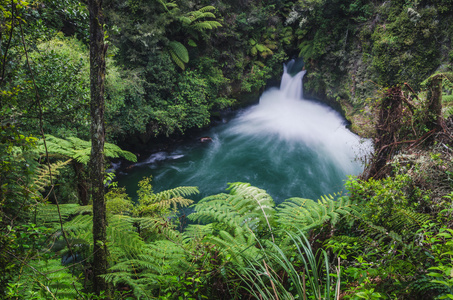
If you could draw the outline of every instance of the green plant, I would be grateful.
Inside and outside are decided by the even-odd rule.
[[[432,271],[427,275],[433,278],[431,282],[444,288],[445,289],[439,288],[442,292],[438,299],[453,299],[453,229],[442,227],[437,234],[433,236],[427,235],[427,239],[426,241],[431,246],[431,250],[434,258],[435,265],[427,270]]]
[[[297,233],[285,232],[292,242],[290,248],[283,248],[272,242],[265,247],[261,246],[260,255],[252,260],[247,259],[247,266],[237,269],[235,265],[232,270],[239,276],[246,286],[243,288],[257,299],[296,299],[300,298],[305,299],[339,299],[340,287],[340,269],[338,268],[336,274],[330,274],[329,260],[326,252],[322,249],[318,249],[317,253],[315,254],[303,232],[299,230]],[[260,244],[260,239],[256,237],[256,242]],[[335,286],[330,285],[335,282]]]

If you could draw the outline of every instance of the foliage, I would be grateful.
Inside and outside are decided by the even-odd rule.
[[[442,227],[437,235],[432,235],[432,233],[428,231],[426,235],[426,242],[431,247],[434,259],[434,266],[429,268],[431,272],[427,275],[433,278],[431,282],[439,286],[438,289],[443,291],[439,298],[440,299],[451,299],[453,296],[453,274],[452,276],[453,265],[452,256],[453,254],[452,249],[453,243],[452,239],[453,235],[453,229]]]
[[[59,155],[73,159],[82,164],[86,164],[88,163],[91,150],[91,144],[89,141],[85,141],[75,137],[69,137],[65,139],[58,138],[54,136],[50,135],[46,135],[46,144],[47,152],[53,154]],[[133,153],[123,150],[119,147],[113,144],[105,143],[104,154],[106,157],[113,158],[117,158],[122,157],[130,161],[134,162],[138,161],[136,157]],[[39,145],[41,152],[44,152],[44,145],[42,141]]]
[[[38,260],[34,260],[31,264],[23,266],[20,271],[16,276],[13,283],[9,284],[6,291],[6,297],[10,299],[73,299],[78,297],[80,292],[84,288],[77,275],[71,274],[70,268],[62,266],[61,260],[57,258],[58,259]]]
[[[121,188],[115,187],[110,190],[105,194],[106,204],[106,209],[109,214],[124,215],[128,214],[133,208],[133,203],[130,197],[125,193],[125,188]]]
[[[296,234],[287,233],[294,244],[290,251],[282,249],[276,243],[271,243],[271,251],[267,252],[262,248],[261,258],[256,258],[252,261],[248,261],[248,266],[237,271],[232,270],[244,281],[246,287],[243,288],[257,299],[293,299],[297,297],[305,299],[308,297],[315,299],[339,299],[340,283],[339,268],[336,275],[329,274],[329,261],[326,251],[322,249],[318,249],[318,253],[314,254],[309,242],[303,233],[300,231]],[[283,270],[284,270],[289,282],[289,288],[285,287],[283,280],[275,268],[275,264]],[[335,289],[331,289],[330,284],[333,282],[332,278],[337,277]],[[297,269],[303,267],[302,272]],[[318,276],[326,276],[321,278]]]
[[[177,187],[173,189],[163,191],[155,194],[152,190],[151,181],[151,177],[145,178],[139,182],[139,188],[137,192],[139,198],[137,206],[134,209],[134,215],[140,217],[156,217],[165,216],[170,217],[169,213],[172,215],[176,214],[178,207],[186,207],[193,203],[193,201],[184,197],[199,193],[198,188],[196,187]]]
[[[337,293],[328,286],[332,279],[327,273],[331,271],[325,251],[322,255],[322,268],[312,252],[307,239],[303,240],[301,231],[288,232],[280,229],[279,222],[275,221],[276,214],[273,201],[265,191],[244,183],[230,184],[229,194],[221,194],[207,197],[195,205],[196,213],[191,215],[190,219],[210,221],[205,225],[190,224],[182,233],[174,229],[177,222],[170,222],[168,211],[162,208],[158,212],[156,204],[171,203],[163,199],[178,199],[180,195],[193,192],[189,187],[176,189],[154,194],[148,177],[140,183],[139,202],[134,211],[135,217],[125,217],[136,225],[142,239],[149,242],[143,245],[138,255],[134,256],[116,256],[119,260],[111,267],[111,272],[104,277],[117,286],[128,285],[136,297],[149,297],[153,295],[164,299],[190,295],[204,297],[211,295],[218,295],[218,289],[224,288],[222,282],[242,278],[244,285],[228,292],[237,295],[248,293],[248,289],[255,279],[254,272],[258,272],[262,257],[266,260],[265,265],[276,274],[282,270],[293,279],[291,284],[280,282],[281,293],[307,295]],[[310,291],[302,289],[302,277],[311,282]],[[77,221],[67,230],[77,230],[74,225],[84,223]],[[321,272],[326,272],[326,278],[317,279]],[[265,289],[270,288],[268,281],[264,279]],[[324,203],[335,202],[330,198],[325,198]],[[148,239],[150,232],[154,232],[153,239]],[[321,289],[322,282],[328,285]],[[339,215],[347,213],[340,210]],[[288,225],[282,218],[281,223]],[[293,243],[288,240],[293,237]],[[165,220],[158,215],[165,216]],[[307,271],[303,274],[304,267]]]

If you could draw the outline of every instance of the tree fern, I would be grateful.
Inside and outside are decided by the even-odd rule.
[[[52,154],[60,155],[74,159],[78,162],[83,164],[87,164],[90,158],[91,150],[91,142],[87,141],[74,137],[69,137],[65,139],[58,138],[54,136],[50,135],[46,135],[46,139],[47,151]],[[136,162],[137,160],[136,156],[132,153],[128,151],[123,150],[119,147],[113,144],[105,143],[104,149],[104,153],[106,157],[115,158],[122,157],[130,161]],[[38,145],[41,152],[45,151],[42,141]]]
[[[71,158],[70,160],[55,162],[57,163],[50,164],[50,170],[49,172],[49,167],[46,165],[40,165],[37,170],[35,174],[34,185],[41,191],[50,184],[51,180],[50,175],[55,176],[59,175],[59,170],[67,165],[71,162]]]
[[[212,30],[222,26],[218,21],[212,20],[205,20],[208,19],[214,19],[216,18],[215,14],[210,11],[215,11],[215,7],[211,6],[206,6],[198,10],[190,12],[183,16],[184,23],[190,27],[188,28],[198,31],[202,32],[208,30]]]
[[[237,227],[232,235],[226,231],[221,231],[214,235],[207,236],[205,239],[208,242],[217,245],[224,258],[238,266],[244,266],[244,259],[252,259],[256,257],[259,253],[258,248],[256,248],[256,238],[254,234],[248,229]]]
[[[152,190],[151,183],[150,185],[151,178],[146,178],[139,182],[139,189],[137,192],[139,197],[138,204],[134,210],[135,216],[142,217],[158,216],[168,214],[173,206],[173,211],[175,211],[179,208],[188,206],[193,203],[193,200],[187,199],[186,197],[199,193],[198,188],[190,186],[177,187],[172,189],[163,191],[156,194]]]
[[[218,222],[233,228],[245,226],[253,230],[262,230],[268,227],[270,234],[272,231],[272,227],[275,204],[271,197],[264,190],[251,186],[249,183],[229,183],[230,194],[220,194],[204,198],[194,206],[196,212],[188,216],[191,220],[203,222]]]
[[[351,201],[349,197],[340,197],[336,199],[330,195],[321,197],[317,202],[309,199],[297,198],[291,198],[286,200],[277,207],[277,211],[278,221],[283,228],[297,228],[304,231],[314,227],[319,226],[328,221],[333,225],[334,225],[338,222],[340,217],[346,215],[353,213],[357,213],[359,209],[357,205]]]
[[[34,219],[36,220],[36,224],[42,226],[40,225],[53,226],[58,225],[59,227],[60,217],[58,211],[57,205],[51,204],[44,204],[37,207],[37,210]],[[67,221],[70,218],[83,213],[86,212],[87,207],[83,207],[76,204],[59,204],[61,218],[63,222]]]

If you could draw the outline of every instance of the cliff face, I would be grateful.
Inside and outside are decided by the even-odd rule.
[[[352,119],[364,117],[355,115],[364,113],[372,100],[380,97],[384,88],[407,83],[418,93],[421,88],[421,83],[436,71],[448,71],[451,67],[452,48],[451,41],[453,26],[451,26],[453,8],[442,1],[415,1],[410,3],[402,1],[384,1],[374,2],[357,0],[348,2],[340,1],[314,1],[311,8],[297,4],[293,7],[293,20],[288,19],[304,30],[304,35],[299,37],[300,54],[306,62],[307,75],[305,88],[308,94],[320,95],[342,104],[347,117]]]

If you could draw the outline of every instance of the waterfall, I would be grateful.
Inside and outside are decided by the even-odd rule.
[[[223,192],[228,182],[243,181],[264,189],[278,202],[290,197],[302,197],[315,199],[322,195],[343,190],[343,182],[348,176],[361,173],[362,165],[355,160],[359,153],[370,146],[362,143],[358,137],[346,128],[344,119],[338,112],[327,106],[304,98],[302,80],[306,71],[292,72],[293,63],[289,63],[284,69],[280,87],[269,89],[263,93],[258,104],[241,111],[230,122],[215,127],[204,133],[212,138],[212,142],[202,144],[198,142],[189,143],[167,153],[160,152],[157,160],[155,154],[143,162],[134,175],[135,184],[144,176],[154,175],[153,185],[157,191],[184,185],[193,185],[198,186],[203,196]]]

